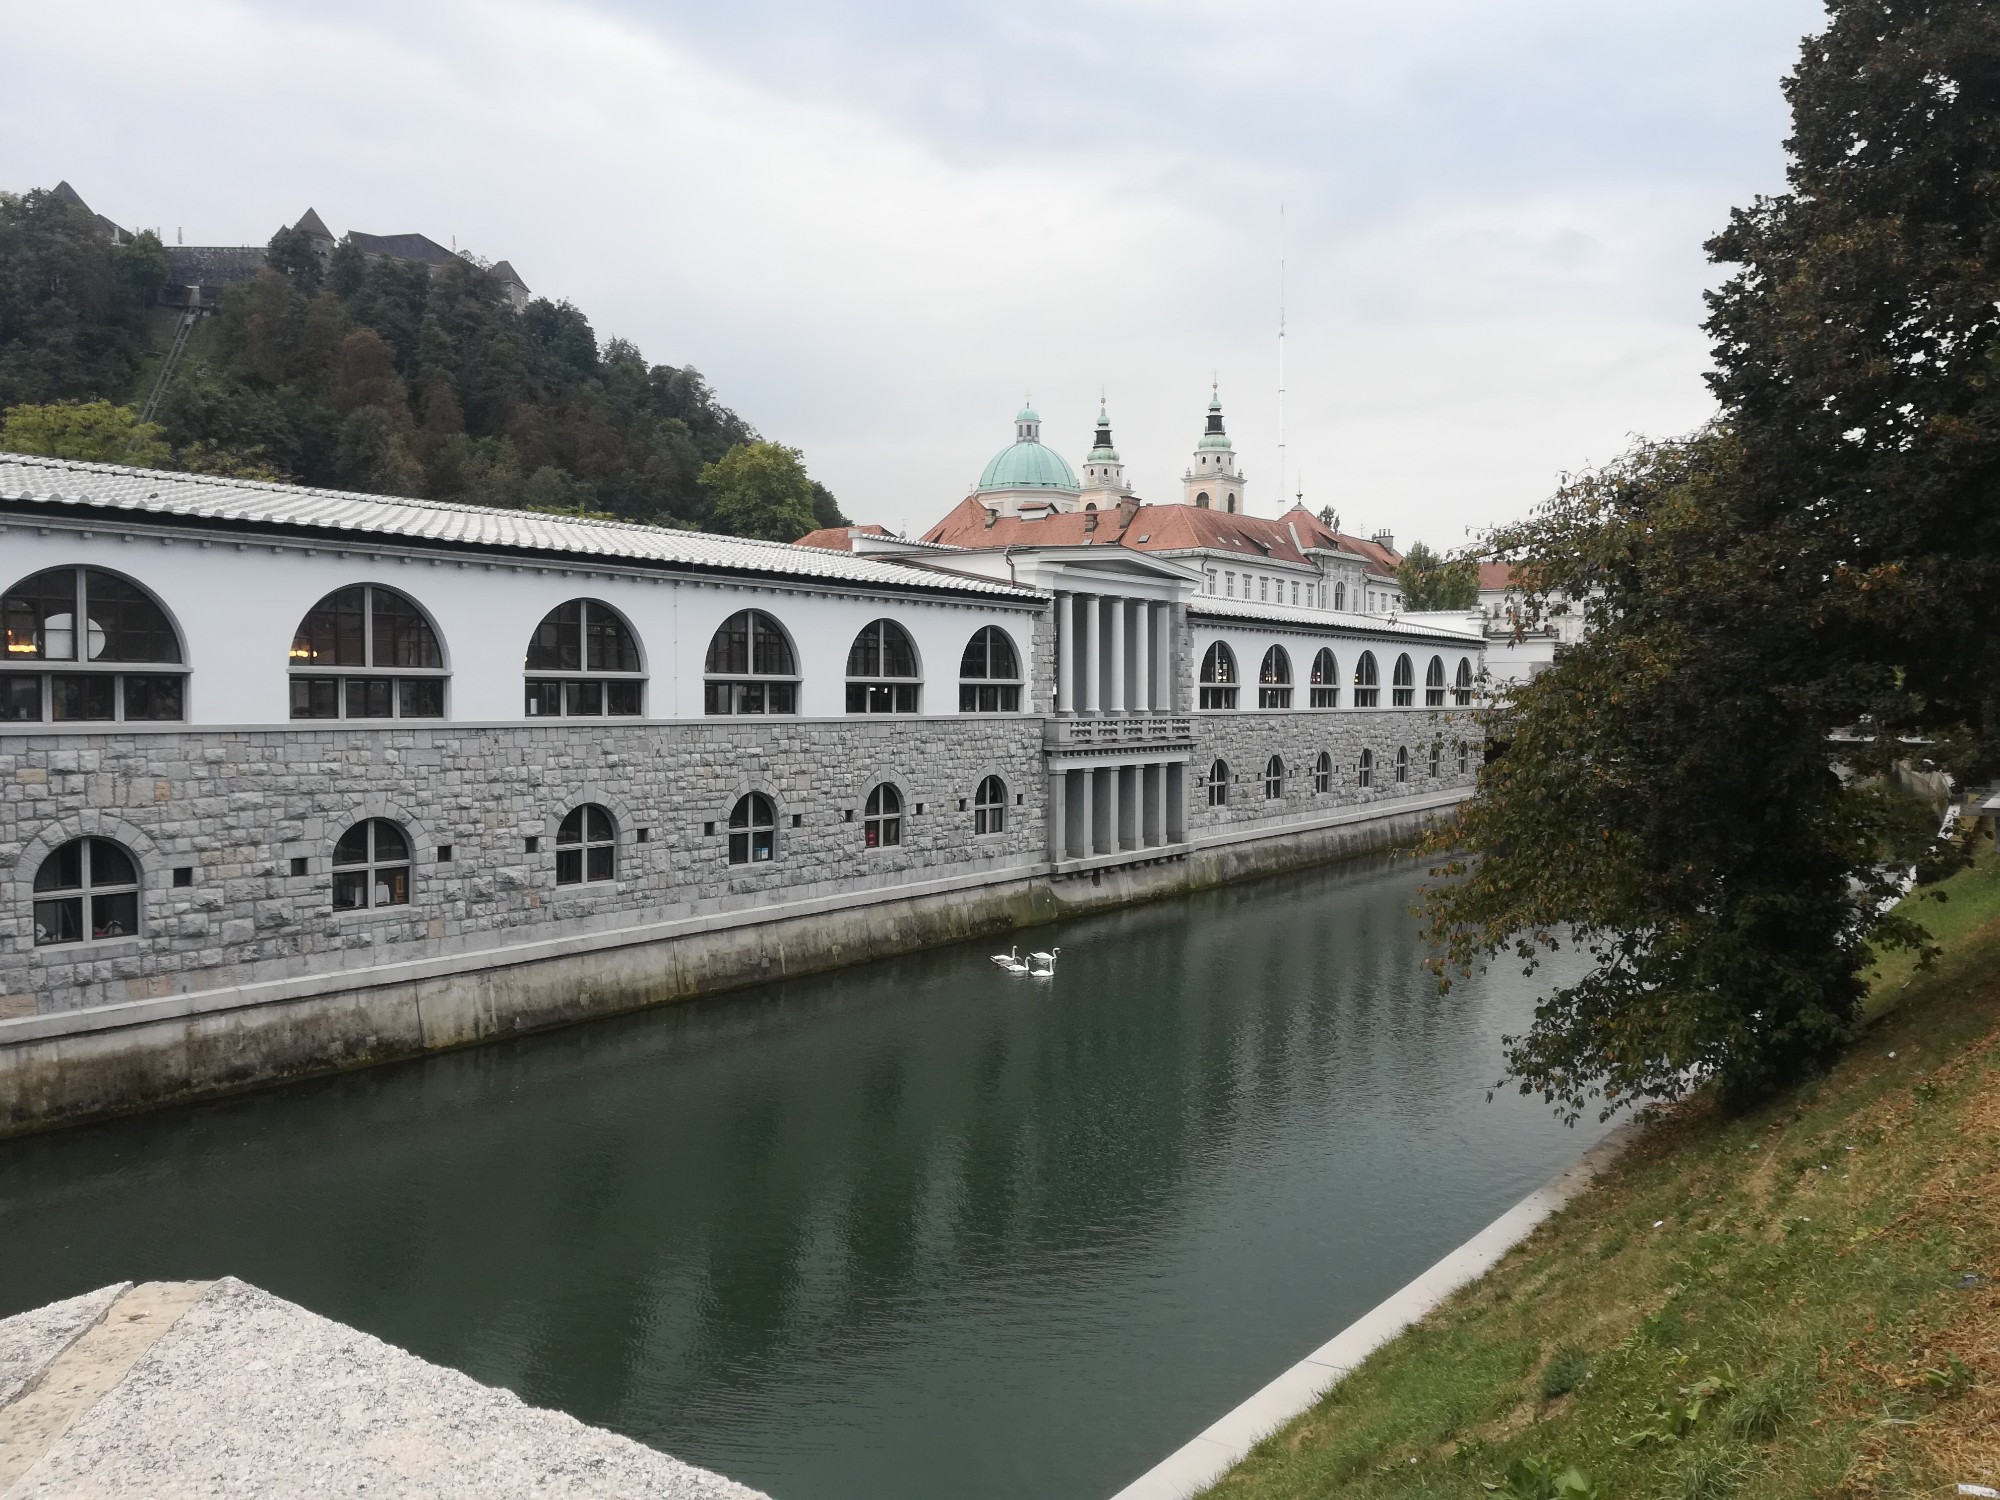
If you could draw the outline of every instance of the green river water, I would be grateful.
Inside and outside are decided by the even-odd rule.
[[[0,1144],[0,1316],[116,1280],[236,1275],[435,1360],[793,1500],[1103,1499],[1548,1178],[1597,1137],[1506,1091],[1489,1100],[1502,1034],[1525,1025],[1537,988],[1509,968],[1440,997],[1426,973],[1412,909],[1420,868],[1387,860],[1278,878],[1035,930],[1023,947],[1063,947],[1053,981],[1018,979],[989,964],[984,941],[483,1048]]]

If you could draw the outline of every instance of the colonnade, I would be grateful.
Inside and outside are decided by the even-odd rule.
[[[1123,596],[1056,592],[1057,712],[1113,715],[1170,712],[1173,708],[1171,605]]]
[[[1050,770],[1048,791],[1051,857],[1057,861],[1141,850],[1185,842],[1186,763],[1163,760]]]

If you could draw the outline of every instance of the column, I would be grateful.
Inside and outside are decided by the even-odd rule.
[[[1128,765],[1118,768],[1115,773],[1116,779],[1118,810],[1117,827],[1118,831],[1117,846],[1120,850],[1135,850],[1143,846],[1143,834],[1140,822],[1139,776],[1141,767]]]
[[[1080,815],[1078,821],[1080,833],[1077,843],[1080,856],[1087,858],[1095,852],[1096,832],[1096,801],[1093,771],[1087,769],[1074,774],[1079,786]]]
[[[1058,677],[1056,711],[1065,714],[1074,713],[1076,708],[1074,673],[1075,642],[1072,595],[1066,592],[1056,594],[1055,651]]]
[[[1173,694],[1174,685],[1170,629],[1171,607],[1165,603],[1149,604],[1149,633],[1153,639],[1154,702],[1156,711],[1169,714],[1174,709]]]
[[[1106,601],[1110,616],[1109,645],[1110,670],[1106,696],[1106,712],[1113,714],[1124,714],[1128,709],[1126,661],[1126,599],[1110,596]]]
[[[1134,627],[1135,668],[1133,680],[1133,711],[1143,713],[1152,713],[1156,708],[1153,674],[1153,634],[1151,626],[1151,604],[1143,600],[1136,602]]]
[[[1166,818],[1167,842],[1177,844],[1186,841],[1186,762],[1173,762],[1164,767],[1166,774]]]
[[[1048,826],[1047,847],[1049,861],[1061,861],[1067,855],[1067,772],[1051,771],[1047,777]]]
[[[1099,702],[1097,688],[1099,663],[1098,634],[1098,596],[1082,595],[1076,614],[1079,655],[1077,685],[1077,711],[1085,713],[1096,712]]]
[[[1160,846],[1169,843],[1167,816],[1167,788],[1169,767],[1163,764],[1148,767],[1149,778],[1147,787],[1148,811],[1147,842],[1149,846]]]
[[[1091,852],[1100,854],[1115,852],[1117,847],[1114,768],[1099,768],[1090,772],[1092,787],[1094,840]]]

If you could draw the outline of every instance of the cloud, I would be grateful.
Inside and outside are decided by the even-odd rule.
[[[1172,497],[1216,371],[1260,509],[1276,508],[1277,204],[1286,207],[1291,294],[1288,463],[1348,517],[1439,541],[1526,510],[1562,469],[1610,456],[1630,432],[1681,430],[1703,417],[1700,242],[1734,202],[1779,185],[1777,76],[1815,11],[1805,2],[1584,5],[1581,0],[1414,0],[1410,5],[1092,3],[656,6],[515,1],[340,7],[188,0],[164,28],[152,7],[88,0],[16,15],[1,72],[16,118],[38,122],[0,142],[0,184],[15,190],[68,177],[99,211],[199,243],[260,242],[312,203],[336,230],[423,231],[511,261],[538,293],[567,298],[657,360],[694,364],[760,429],[794,443],[856,516],[919,527],[953,503],[1008,431],[1014,403],[1031,388],[1062,448],[1080,456],[1100,386],[1108,386],[1128,471],[1149,497]]]

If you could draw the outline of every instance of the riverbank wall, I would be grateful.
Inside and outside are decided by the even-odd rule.
[[[250,982],[0,1020],[0,1136],[470,1045],[987,935],[997,935],[1095,911],[1410,845],[1470,793],[1454,787],[1270,823],[1210,828],[1177,845],[942,876],[884,888],[771,901],[755,908],[627,924],[463,952]]]

